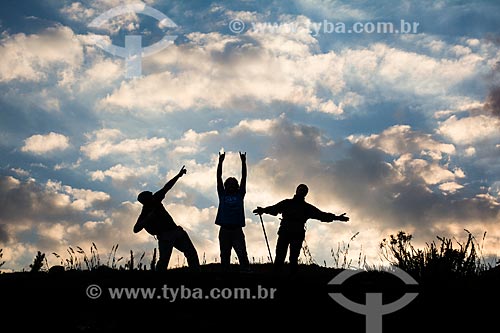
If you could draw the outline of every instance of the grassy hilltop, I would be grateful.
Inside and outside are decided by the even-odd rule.
[[[222,271],[218,264],[203,264],[200,271],[192,271],[186,267],[171,269],[167,272],[156,272],[144,266],[140,269],[133,265],[125,267],[112,267],[105,265],[89,265],[90,269],[75,269],[57,265],[48,270],[43,270],[43,254],[37,254],[30,271],[0,274],[0,296],[2,300],[2,320],[0,326],[4,329],[74,332],[105,332],[158,329],[165,331],[174,329],[228,331],[246,330],[255,331],[308,329],[308,331],[365,332],[365,316],[346,309],[330,297],[329,293],[341,293],[353,302],[365,304],[367,293],[382,293],[383,305],[397,300],[407,293],[419,293],[411,303],[397,311],[383,316],[383,332],[479,332],[496,330],[500,295],[500,267],[484,266],[472,239],[455,249],[448,239],[440,237],[441,245],[432,243],[425,249],[414,249],[411,245],[411,236],[402,232],[381,243],[389,262],[409,273],[416,281],[417,285],[406,285],[401,279],[381,269],[365,268],[339,285],[328,284],[332,279],[349,267],[332,268],[309,264],[301,264],[297,273],[291,274],[287,266],[277,272],[271,263],[252,265],[252,272],[241,272],[238,265],[232,265],[229,271]]]

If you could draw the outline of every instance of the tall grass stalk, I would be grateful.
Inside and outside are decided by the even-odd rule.
[[[3,249],[0,249],[0,269],[5,263],[5,261],[1,261],[1,260],[3,257]]]
[[[338,243],[337,249],[332,249],[330,250],[333,260],[333,264],[334,268],[345,269],[356,268],[363,269],[367,266],[366,259],[366,255],[363,253],[362,246],[359,254],[357,258],[357,268],[353,263],[353,259],[349,258],[349,254],[350,248],[352,241],[360,234],[357,231],[349,240],[347,243],[343,241]]]

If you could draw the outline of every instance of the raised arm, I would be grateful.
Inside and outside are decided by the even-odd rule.
[[[246,159],[246,152],[244,153],[239,152],[242,165],[241,177],[240,184],[240,188],[243,193],[247,192],[246,191],[247,170]]]
[[[224,189],[222,177],[222,172],[223,162],[225,157],[225,153],[220,153],[219,151],[219,158],[218,163],[216,176],[217,178],[217,192],[219,193],[223,193]]]
[[[175,176],[171,179],[164,185],[162,189],[161,189],[155,193],[155,196],[159,196],[163,199],[167,192],[174,186],[178,179],[184,175],[188,171],[184,168],[186,167],[184,165],[176,176]]]

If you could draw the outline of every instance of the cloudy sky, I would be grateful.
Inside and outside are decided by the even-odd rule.
[[[91,21],[111,9],[138,1],[5,0],[0,5],[0,243],[6,270],[28,269],[37,251],[46,252],[49,265],[60,263],[53,252],[68,259],[68,248],[81,247],[89,256],[94,241],[104,264],[114,245],[119,244],[118,257],[145,253],[146,264],[157,242],[144,231],[136,235],[131,231],[142,206],[135,200],[140,190],[157,190],[185,164],[188,171],[163,201],[177,223],[187,229],[200,255],[209,263],[218,260],[218,229],[214,222],[217,206],[215,170],[219,150],[228,152],[222,175],[240,177],[239,151],[247,151],[249,170],[245,230],[251,261],[267,261],[267,250],[259,219],[250,212],[257,206],[266,206],[292,196],[298,183],[309,184],[308,201],[325,211],[349,214],[350,223],[307,222],[306,242],[316,263],[334,265],[332,252],[358,232],[349,249],[354,266],[361,252],[373,266],[382,263],[378,246],[382,239],[401,230],[413,234],[416,246],[436,240],[436,236],[454,237],[463,242],[470,230],[484,246],[483,254],[490,259],[500,255],[500,23],[500,5],[490,1],[347,1],[325,0],[264,1],[185,1],[147,0],[144,4],[161,12],[176,24],[175,28],[144,14],[130,12],[111,18],[98,27],[89,27]],[[166,36],[176,36],[175,41],[159,52],[142,57],[142,76],[128,76],[125,59],[102,50],[95,41],[123,47],[126,35],[139,35],[143,47],[153,45]],[[263,216],[270,244],[274,248],[279,217]],[[183,256],[174,250],[170,266],[183,265]],[[393,33],[382,29],[392,23]]]

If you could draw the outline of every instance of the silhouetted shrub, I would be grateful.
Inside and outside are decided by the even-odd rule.
[[[455,249],[451,239],[437,236],[439,244],[434,241],[431,243],[426,243],[425,249],[416,249],[411,243],[412,235],[402,231],[398,232],[396,236],[390,235],[390,239],[384,239],[380,244],[382,255],[391,265],[394,265],[417,277],[423,278],[430,277],[464,277],[475,276],[488,269],[488,265],[484,264],[481,254],[477,250],[479,247],[476,243],[473,235],[468,230],[464,229],[468,233],[467,241],[463,243],[456,241],[458,245]],[[484,232],[483,241],[486,234]]]
[[[31,270],[29,271],[32,272],[37,272],[41,271],[45,260],[46,260],[45,255],[45,254],[39,251],[38,250],[37,254],[34,259],[33,264],[30,265]]]

